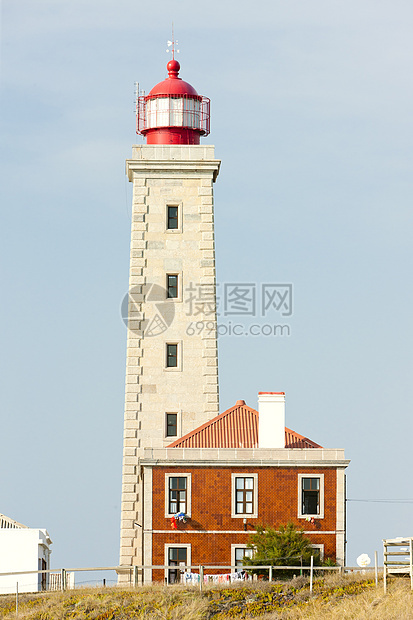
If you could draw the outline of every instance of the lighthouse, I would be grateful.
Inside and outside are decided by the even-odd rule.
[[[162,448],[219,414],[213,186],[219,172],[220,161],[214,158],[214,147],[200,144],[202,138],[210,133],[210,102],[179,76],[180,64],[173,58],[167,65],[167,77],[137,101],[137,133],[145,137],[146,144],[133,146],[131,159],[126,161],[126,172],[133,187],[129,290],[127,298],[127,346],[121,520],[120,581],[128,581],[132,566],[143,565],[145,532],[141,516],[151,510],[151,497],[143,488],[139,463],[145,448]],[[144,485],[151,485],[147,477]]]
[[[209,134],[210,116],[210,100],[205,97],[198,95],[197,91],[188,83],[179,78],[180,65],[178,61],[174,59],[167,63],[168,78],[153,87],[148,96],[138,97],[137,132],[145,136],[148,144],[167,144],[200,145],[200,135],[205,136]]]

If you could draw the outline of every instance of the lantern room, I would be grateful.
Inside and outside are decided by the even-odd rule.
[[[200,141],[200,135],[205,136],[209,134],[210,121],[210,100],[205,97],[198,95],[197,91],[188,83],[182,80],[178,75],[180,68],[179,62],[174,59],[167,63],[168,78],[154,86],[147,96],[138,96],[136,133],[146,137],[147,144],[175,144],[198,145]]]

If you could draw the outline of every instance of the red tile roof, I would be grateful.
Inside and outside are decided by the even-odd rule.
[[[258,419],[259,415],[257,411],[246,405],[244,401],[238,401],[235,405],[226,411],[170,444],[168,447],[193,448],[258,448]],[[285,448],[322,448],[317,443],[285,427]]]

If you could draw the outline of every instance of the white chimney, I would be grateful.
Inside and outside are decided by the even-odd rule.
[[[285,448],[285,392],[259,392],[258,397],[259,425],[259,448]]]

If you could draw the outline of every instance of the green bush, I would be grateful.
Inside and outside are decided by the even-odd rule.
[[[257,532],[250,535],[250,538],[247,546],[254,549],[254,554],[252,558],[244,557],[243,561],[244,567],[251,567],[263,565],[280,566],[309,566],[311,555],[314,555],[314,566],[320,565],[320,560],[319,555],[311,545],[310,539],[305,536],[303,530],[296,527],[294,523],[288,522],[287,526],[282,525],[277,528],[270,526],[257,525]],[[296,570],[287,571],[275,570],[272,578],[277,579],[290,578]],[[249,572],[268,577],[268,570],[264,569],[245,569]]]

